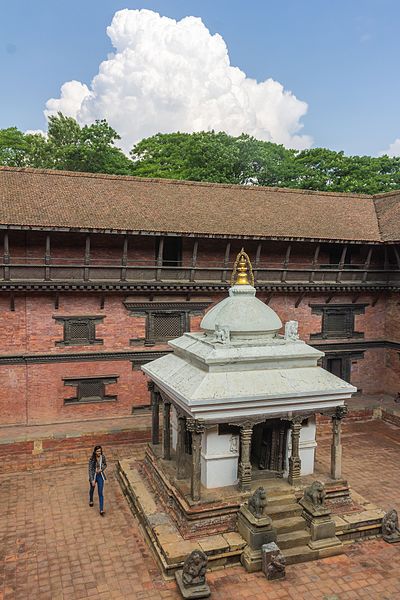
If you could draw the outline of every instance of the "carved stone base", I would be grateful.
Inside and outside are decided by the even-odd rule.
[[[305,520],[310,531],[311,539],[308,545],[312,550],[318,550],[335,546],[342,546],[342,542],[336,536],[336,526],[334,521],[331,517],[331,511],[327,508],[323,506],[317,507],[303,498],[299,503],[303,508],[302,516]]]
[[[277,536],[276,530],[272,528],[272,520],[268,515],[261,518],[256,518],[249,510],[245,504],[240,509],[238,515],[237,527],[240,534],[245,540],[252,550],[260,550],[262,545],[268,543],[275,541]]]
[[[252,550],[250,546],[247,546],[241,556],[241,562],[243,566],[247,572],[256,572],[262,570],[262,554],[261,549],[257,550]]]
[[[184,599],[195,599],[208,598],[211,594],[210,587],[206,584],[186,587],[183,583],[182,578],[182,570],[175,571],[175,578],[177,582],[179,590],[181,594]]]
[[[384,535],[382,536],[383,540],[387,542],[388,543],[399,543],[400,541],[400,530],[399,532],[398,530],[397,535],[389,535],[391,536]]]

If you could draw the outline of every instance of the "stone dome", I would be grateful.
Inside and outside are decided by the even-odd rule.
[[[229,289],[229,297],[224,299],[211,309],[204,317],[201,322],[200,326],[202,330],[208,333],[215,332],[216,326],[223,327],[229,327],[231,337],[246,337],[261,336],[272,337],[279,331],[282,326],[282,322],[276,313],[269,307],[256,297],[256,291],[254,287],[250,285],[235,285]]]

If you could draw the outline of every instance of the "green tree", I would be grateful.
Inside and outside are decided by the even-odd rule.
[[[240,184],[249,183],[261,185],[277,185],[288,186],[295,175],[294,152],[279,145],[261,141],[244,134],[238,137],[234,137],[222,132],[209,131],[189,134],[185,133],[159,134],[142,140],[132,149],[131,154],[134,161],[134,173],[140,176]]]
[[[66,117],[61,113],[49,117],[48,130],[48,147],[54,161],[54,169],[104,173],[129,174],[132,168],[132,162],[114,143],[121,138],[114,129],[110,127],[106,120],[97,120],[93,124],[82,127],[71,117]]]

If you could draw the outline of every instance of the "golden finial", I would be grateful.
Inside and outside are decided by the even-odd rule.
[[[231,286],[236,285],[250,285],[254,286],[254,279],[252,267],[250,259],[243,247],[238,254],[234,265],[231,280]]]

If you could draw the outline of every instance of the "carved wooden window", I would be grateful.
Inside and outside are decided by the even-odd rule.
[[[185,302],[163,301],[148,301],[140,302],[128,299],[123,303],[129,311],[131,316],[146,317],[145,338],[132,338],[129,344],[134,345],[142,344],[147,345],[153,345],[157,343],[161,343],[179,337],[190,330],[190,316],[201,316],[212,301],[198,302],[189,301]]]
[[[359,314],[364,313],[365,305],[317,305],[311,306],[313,314],[322,314],[322,329],[320,333],[311,334],[311,339],[330,339],[364,337],[364,333],[355,331],[355,314]]]
[[[186,319],[184,313],[154,313],[149,316],[149,324],[148,339],[156,341],[166,341],[183,335],[186,329]]]
[[[114,375],[112,376],[86,377],[80,378],[64,378],[64,386],[76,386],[76,396],[64,399],[64,404],[79,403],[86,403],[108,401],[113,401],[117,400],[117,395],[108,395],[106,392],[106,385],[117,382],[118,376]]]
[[[56,342],[56,345],[64,346],[73,345],[83,345],[102,344],[104,340],[96,338],[96,325],[102,322],[105,317],[94,317],[90,316],[80,317],[59,317],[55,317],[57,323],[62,323],[64,327],[64,339]]]

